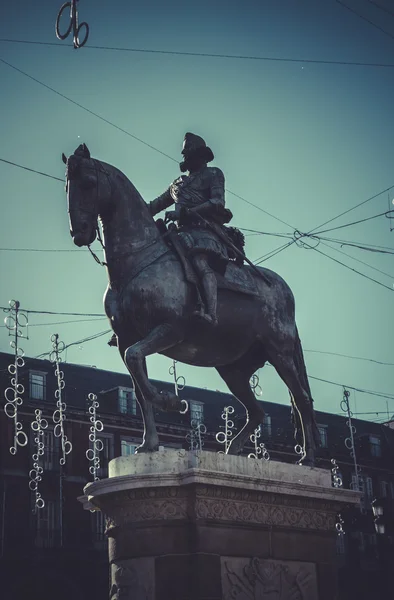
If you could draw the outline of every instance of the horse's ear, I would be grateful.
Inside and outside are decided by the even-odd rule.
[[[63,152],[62,155],[62,161],[65,163],[63,164],[67,164],[67,158]]]
[[[81,145],[83,146],[83,150],[85,158],[89,159],[91,158],[89,149],[88,148],[86,145],[86,144]]]

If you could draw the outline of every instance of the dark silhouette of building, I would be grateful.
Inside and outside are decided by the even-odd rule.
[[[116,456],[132,454],[142,439],[142,419],[129,376],[85,366],[63,363],[65,415],[64,430],[73,447],[64,466],[60,466],[61,450],[60,438],[55,435],[52,417],[56,409],[55,391],[57,387],[54,365],[46,360],[25,358],[26,365],[19,371],[19,382],[24,385],[23,403],[18,409],[18,417],[28,437],[28,445],[18,448],[14,456],[9,451],[14,439],[14,419],[7,417],[4,410],[6,399],[2,391],[0,421],[0,518],[1,590],[7,600],[24,600],[28,597],[55,600],[105,600],[109,594],[108,563],[103,514],[84,511],[78,499],[83,493],[83,487],[93,479],[86,453],[91,444],[88,393],[96,394],[99,402],[98,417],[104,424],[104,430],[97,435],[103,442],[98,475],[102,479],[108,475],[108,462]],[[363,494],[361,511],[353,510],[342,515],[346,534],[338,537],[338,566],[340,573],[342,599],[384,597],[383,590],[393,564],[393,523],[390,515],[394,502],[394,429],[385,425],[354,419],[356,456],[360,467],[359,484]],[[186,386],[179,395],[189,401],[190,411],[186,414],[156,412],[160,444],[165,447],[188,448],[191,419],[205,423],[204,449],[216,452],[224,448],[216,441],[216,434],[225,425],[221,415],[225,406],[233,405],[235,429],[242,426],[245,419],[245,409],[229,394]],[[348,488],[355,484],[354,462],[344,442],[349,435],[347,417],[316,411],[322,443],[317,455],[317,467],[332,469],[331,458],[336,459],[344,487]],[[262,401],[267,417],[262,427],[260,441],[264,442],[273,460],[296,462],[290,407]],[[34,510],[35,494],[29,488],[29,473],[33,467],[34,433],[31,428],[38,408],[49,424],[43,436],[45,451],[40,463],[44,469],[38,489],[45,503],[44,509]],[[376,535],[370,503],[376,497],[385,498],[390,509],[386,512],[387,525],[384,540]],[[8,367],[15,360],[11,354],[0,353],[0,381],[2,390],[10,386]],[[173,389],[173,384],[154,381],[160,389]],[[244,451],[246,455],[254,450],[251,443]],[[375,595],[379,585],[382,595]]]

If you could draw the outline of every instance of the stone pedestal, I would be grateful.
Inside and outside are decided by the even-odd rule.
[[[117,458],[110,462],[108,479],[87,484],[83,499],[85,508],[98,508],[106,514],[112,579],[110,599],[146,600],[335,600],[337,596],[335,515],[346,504],[359,502],[359,493],[331,487],[331,473],[326,470],[214,453],[167,449],[162,452]]]

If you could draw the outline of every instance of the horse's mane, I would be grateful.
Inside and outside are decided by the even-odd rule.
[[[99,163],[100,163],[104,169],[108,172],[109,177],[120,180],[125,187],[129,187],[133,193],[138,195],[140,199],[144,202],[143,198],[132,182],[121,170],[114,166],[101,160],[95,159]]]

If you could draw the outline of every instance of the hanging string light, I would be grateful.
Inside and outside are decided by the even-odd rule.
[[[204,444],[203,437],[206,433],[207,429],[204,423],[197,419],[191,419],[191,429],[185,437],[188,442],[189,442],[190,450],[202,450]]]
[[[92,463],[89,467],[90,474],[92,474],[95,481],[99,479],[97,473],[100,467],[100,459],[99,454],[103,449],[103,443],[101,439],[97,438],[97,433],[103,431],[104,427],[102,421],[97,419],[97,410],[99,407],[99,403],[95,394],[89,392],[88,399],[91,403],[88,410],[90,417],[91,427],[90,425],[89,442],[89,448],[86,452],[86,458]]]
[[[185,377],[181,376],[177,376],[176,365],[178,361],[173,360],[172,366],[169,369],[169,374],[173,376],[174,380],[175,395],[179,396],[179,391],[183,390],[186,384]]]
[[[352,423],[352,418],[353,414],[350,408],[349,400],[350,392],[344,386],[343,391],[343,398],[340,405],[342,411],[347,414],[348,418],[346,422],[346,426],[348,427],[350,435],[343,441],[347,449],[350,450],[350,455],[353,460],[354,466],[354,482],[352,482],[352,488],[356,491],[360,491],[360,473],[361,469],[357,463],[357,459],[354,441],[354,436],[356,432],[356,427]]]
[[[263,391],[261,386],[259,382],[259,377],[256,372],[250,379],[249,383],[251,388],[253,392],[256,397],[261,396],[262,396]]]
[[[339,467],[336,462],[336,461],[335,457],[331,459],[331,464],[333,465],[331,469],[332,479],[332,483],[333,487],[338,488],[343,486],[343,483],[341,475],[339,473]]]
[[[234,414],[234,409],[232,406],[224,407],[221,417],[225,422],[224,431],[219,432],[216,434],[216,438],[217,442],[224,445],[225,450],[217,453],[225,453],[227,454],[230,444],[233,433],[232,429],[235,427],[233,420],[229,419],[229,415]]]
[[[45,503],[38,489],[40,480],[42,480],[43,468],[40,464],[44,455],[45,448],[44,441],[44,431],[48,426],[48,421],[42,418],[42,411],[36,408],[35,413],[36,419],[31,424],[31,428],[35,434],[34,440],[35,444],[35,451],[32,456],[33,466],[29,473],[29,487],[32,492],[34,492],[34,505],[33,512],[35,512],[39,509],[44,509]]]
[[[59,338],[58,334],[53,334],[51,337],[52,345],[53,349],[49,357],[50,361],[55,365],[55,375],[57,378],[57,388],[55,392],[56,404],[56,409],[53,414],[54,430],[54,436],[60,439],[61,450],[60,465],[64,466],[66,462],[66,457],[72,450],[72,444],[68,439],[64,429],[64,423],[66,416],[66,404],[63,398],[63,391],[65,387],[64,374],[60,369],[60,354],[64,351],[65,347],[63,342],[59,342]]]
[[[24,386],[19,381],[19,370],[25,366],[24,355],[24,351],[19,345],[19,339],[22,338],[28,339],[28,321],[27,314],[21,311],[19,301],[11,300],[9,302],[10,308],[3,311],[9,314],[4,319],[5,326],[8,330],[10,336],[14,337],[10,344],[14,351],[14,362],[8,366],[8,371],[11,376],[10,386],[6,388],[4,395],[6,400],[4,408],[6,416],[14,421],[14,429],[13,444],[9,449],[11,454],[15,455],[19,446],[22,447],[27,445],[28,439],[21,423],[18,418],[18,409],[23,403],[22,396],[25,390]]]
[[[263,442],[258,443],[261,436],[261,424],[259,427],[255,429],[254,433],[250,435],[250,440],[254,445],[254,452],[248,454],[248,458],[254,458],[256,459],[261,458],[266,461],[270,460],[270,456]]]

